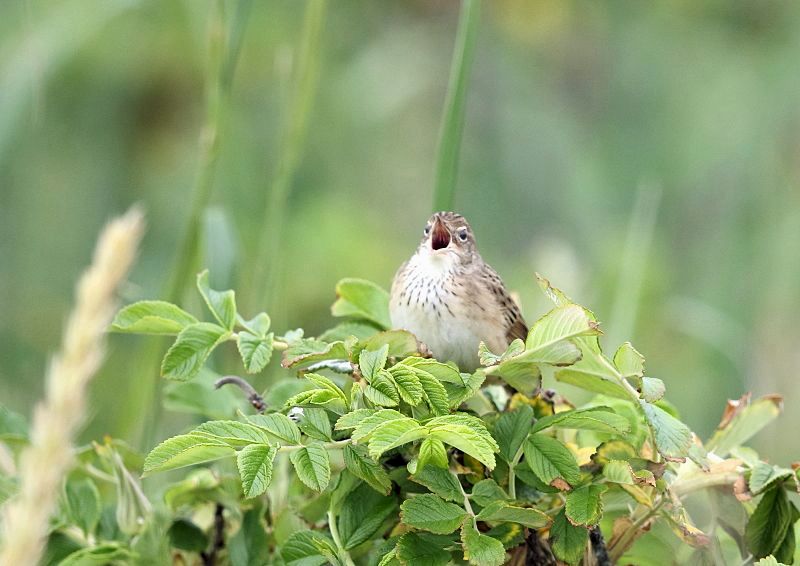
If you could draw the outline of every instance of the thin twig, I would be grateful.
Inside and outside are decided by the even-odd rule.
[[[204,566],[215,566],[217,561],[218,554],[225,546],[224,531],[225,531],[224,508],[221,504],[217,503],[215,508],[214,525],[214,537],[211,549],[207,552],[201,552],[201,556]]]
[[[267,405],[263,398],[252,386],[252,385],[242,378],[234,375],[228,375],[217,380],[214,385],[216,390],[227,384],[233,384],[240,388],[247,396],[247,398],[250,403],[259,413],[263,413],[266,409]]]

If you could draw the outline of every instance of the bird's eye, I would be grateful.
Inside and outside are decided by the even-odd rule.
[[[460,228],[457,233],[457,235],[460,241],[465,242],[467,241],[468,234],[466,228]]]
[[[430,225],[427,225],[424,229],[424,235],[427,236],[430,234],[431,229]]]

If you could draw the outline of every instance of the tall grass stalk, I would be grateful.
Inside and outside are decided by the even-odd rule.
[[[46,380],[44,400],[36,407],[30,437],[30,444],[21,454],[20,473],[21,482],[19,495],[7,505],[3,515],[4,545],[0,554],[0,564],[21,566],[37,564],[42,554],[48,529],[48,519],[54,510],[63,481],[73,462],[73,440],[85,416],[88,384],[104,358],[106,333],[116,308],[115,293],[134,261],[144,226],[142,211],[135,208],[107,225],[99,238],[92,264],[79,281],[76,291],[76,305],[68,320],[60,353],[56,355],[50,364]]]
[[[209,26],[208,61],[205,84],[206,101],[204,122],[201,131],[199,148],[200,154],[198,172],[192,193],[192,202],[186,227],[182,237],[164,295],[169,302],[180,303],[184,293],[198,270],[204,213],[211,199],[220,151],[220,138],[227,123],[234,73],[253,0],[238,0],[229,31],[225,10],[231,5],[222,0],[215,0]],[[134,414],[140,415],[144,407],[150,406],[148,418],[139,420],[143,425],[142,440],[150,445],[161,421],[161,387],[160,376],[151,374],[157,368],[163,344],[161,339],[152,339],[145,342],[142,367],[148,374],[138,381],[143,384],[142,404],[131,403]]]
[[[612,305],[609,328],[613,329],[611,338],[615,340],[634,336],[635,324],[640,301],[640,295],[652,243],[661,197],[661,189],[651,184],[643,183],[638,189],[628,228],[614,300]]]
[[[322,49],[322,41],[328,2],[327,0],[307,0],[301,37],[294,69],[290,98],[291,102],[288,112],[288,121],[285,128],[276,170],[267,200],[262,231],[258,238],[254,264],[246,297],[254,301],[250,308],[262,308],[273,304],[282,272],[277,257],[283,239],[284,225],[287,214],[287,204],[293,179],[303,154],[311,110],[316,95],[319,78]]]
[[[459,20],[448,85],[438,142],[433,205],[435,210],[452,210],[454,203],[455,186],[457,179],[459,157],[465,118],[466,94],[474,53],[480,17],[480,0],[463,0]]]

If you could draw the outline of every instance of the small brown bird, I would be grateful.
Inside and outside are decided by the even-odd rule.
[[[452,212],[436,212],[428,221],[423,232],[423,237],[414,255],[400,267],[393,280],[390,301],[390,314],[393,327],[410,331],[429,347],[438,360],[455,362],[462,371],[474,371],[479,365],[478,345],[482,340],[492,352],[500,354],[514,338],[526,339],[527,328],[519,309],[496,272],[484,262],[477,249],[472,229],[464,217]]]

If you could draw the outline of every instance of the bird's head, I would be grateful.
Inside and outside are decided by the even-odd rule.
[[[474,234],[469,224],[464,217],[457,213],[445,211],[435,213],[430,217],[425,226],[422,239],[418,250],[434,256],[443,255],[455,255],[463,261],[471,259],[476,250]]]

